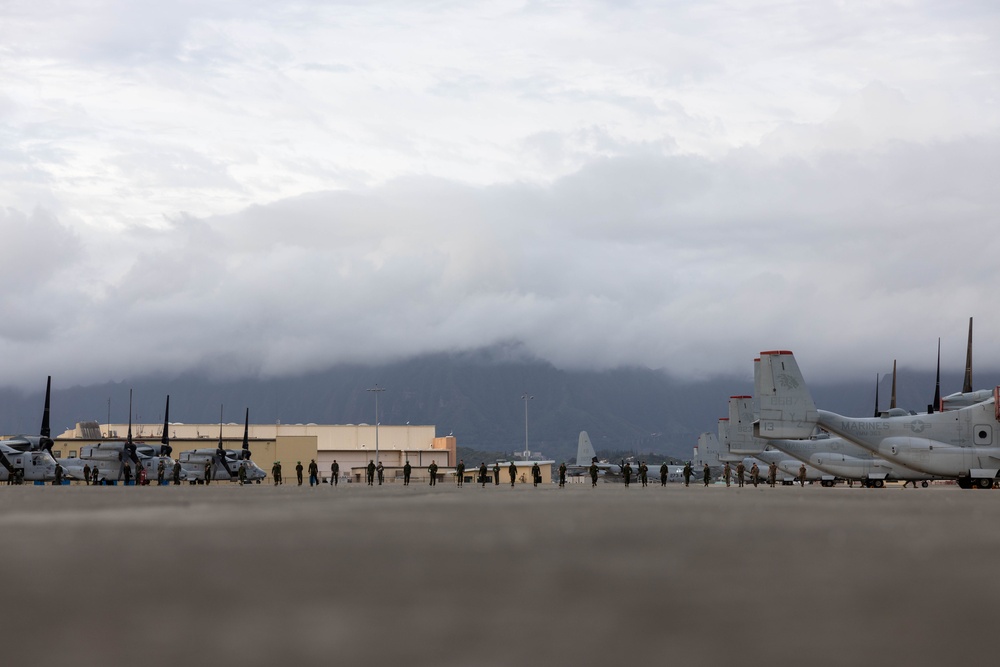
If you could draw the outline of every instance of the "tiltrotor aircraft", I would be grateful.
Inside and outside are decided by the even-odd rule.
[[[18,435],[6,440],[0,441],[0,481],[6,482],[18,473],[24,481],[49,481],[55,479],[56,461],[51,453],[53,442],[51,438],[50,421],[51,376],[48,375],[41,427],[38,435]]]
[[[768,439],[808,439],[817,426],[858,445],[892,462],[929,475],[957,479],[961,488],[991,488],[1000,471],[1000,413],[997,408],[998,387],[986,401],[957,409],[925,414],[867,418],[852,418],[817,409],[792,352],[783,350],[761,352],[761,364],[756,389],[760,402],[760,417],[754,428],[754,435]]]
[[[252,461],[249,446],[249,410],[247,408],[242,450],[228,450],[223,448],[222,429],[222,422],[220,414],[220,437],[217,449],[203,448],[181,452],[179,459],[187,479],[192,483],[205,481],[205,464],[209,464],[210,480],[234,481],[238,479],[240,467],[244,469],[247,481],[258,482],[266,478],[266,472]]]

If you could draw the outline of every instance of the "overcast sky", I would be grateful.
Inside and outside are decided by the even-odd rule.
[[[662,368],[681,377],[750,372],[752,359],[761,349],[793,349],[809,379],[886,371],[892,362],[930,368],[939,335],[945,364],[962,366],[968,317],[976,317],[976,366],[1000,367],[1000,44],[1000,12],[995,1],[971,2],[450,2],[94,1],[10,0],[0,3],[0,384],[37,391],[48,373],[63,387],[194,368],[229,377],[290,375],[343,361],[370,362],[519,341],[525,351],[565,368],[605,368],[625,364]]]

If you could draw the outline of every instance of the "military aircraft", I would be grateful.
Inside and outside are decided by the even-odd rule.
[[[50,421],[51,376],[48,376],[44,402],[43,415],[39,435],[17,435],[9,439],[0,441],[0,445],[4,445],[18,451],[46,451],[51,454],[53,443],[51,438]]]
[[[165,480],[170,478],[174,462],[170,455],[171,449],[167,430],[169,417],[169,395],[167,397],[161,446],[157,448],[143,443],[133,442],[131,414],[132,410],[132,393],[130,389],[129,410],[129,423],[126,441],[106,441],[81,447],[79,456],[74,458],[61,458],[57,461],[63,466],[66,476],[73,479],[83,480],[85,476],[85,467],[89,469],[92,476],[95,467],[98,471],[98,481],[104,483],[119,481],[123,479],[126,466],[130,466],[133,480],[140,466],[145,468],[148,481],[156,479],[160,462],[164,462]]]
[[[754,427],[754,435],[768,439],[808,439],[817,426],[873,452],[887,460],[930,475],[957,479],[961,488],[992,488],[1000,470],[1000,413],[997,409],[998,387],[988,401],[953,410],[919,415],[901,415],[896,417],[852,418],[817,409],[792,352],[783,350],[761,352],[761,369],[755,393],[760,397],[760,417]]]
[[[231,481],[238,480],[240,467],[244,469],[247,481],[258,482],[266,478],[266,473],[252,461],[249,446],[249,409],[247,408],[242,450],[228,450],[223,447],[221,411],[220,415],[220,437],[217,449],[204,448],[185,451],[180,454],[179,459],[187,479],[191,484],[204,482],[206,478],[205,471],[206,462],[209,466],[210,481]]]

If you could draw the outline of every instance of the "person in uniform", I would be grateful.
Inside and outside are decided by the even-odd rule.
[[[664,462],[660,468],[660,474],[661,486],[665,486],[667,482],[669,471],[668,463]]]
[[[541,473],[540,468],[537,462],[532,465],[531,472],[533,479],[533,486],[537,487],[541,480]]]
[[[138,476],[137,480],[139,484],[144,486],[148,484],[147,479],[147,472],[144,466],[140,464],[137,464]]]
[[[711,475],[710,468],[706,462],[703,466],[703,481],[705,487],[709,486],[711,479]]]
[[[179,485],[181,480],[180,481],[182,467],[179,461],[175,461],[172,468],[173,482],[175,485]]]
[[[516,479],[517,472],[515,463],[512,461],[508,467],[508,471],[510,479],[510,483],[511,487],[514,487]]]
[[[282,479],[281,466],[280,461],[275,461],[272,467],[272,476],[274,480],[274,485],[276,486],[280,484]]]
[[[776,478],[777,468],[776,463],[772,461],[769,465],[768,470],[768,482],[771,487],[775,487],[776,482]]]
[[[563,461],[558,468],[559,480],[559,488],[565,487],[566,481],[566,477],[567,465]]]
[[[593,460],[589,468],[589,472],[592,480],[592,488],[596,487],[598,479],[599,473],[599,469],[596,460]]]
[[[481,483],[482,488],[484,488],[487,482],[488,476],[488,469],[485,462],[481,462],[479,469],[479,479]]]
[[[240,464],[238,473],[239,485],[243,486],[246,482],[246,467],[244,462],[241,462]]]
[[[318,466],[313,458],[308,466],[309,478],[310,487],[317,486],[319,485],[318,474]]]
[[[338,463],[335,458],[331,466],[331,484],[337,486],[339,479],[339,473],[340,467]]]
[[[366,482],[368,486],[373,486],[374,480],[374,476],[376,467],[373,460],[370,460],[369,464],[366,467]]]
[[[630,484],[632,472],[631,463],[625,463],[622,469],[623,480],[626,488],[628,488]]]
[[[164,481],[165,469],[165,461],[161,457],[158,462],[157,471],[157,479],[159,485],[163,485]]]
[[[127,464],[125,464],[122,472],[123,472],[124,485],[128,486],[132,476],[131,467]]]
[[[378,485],[382,485],[384,480],[384,467],[380,460],[376,467],[376,473],[377,477]]]
[[[90,485],[90,476],[91,470],[89,464],[85,464],[83,471],[84,478],[86,485]],[[8,484],[10,479],[8,478]]]
[[[433,459],[429,467],[428,465],[429,481],[429,486],[436,486],[438,466]]]
[[[647,486],[648,478],[648,467],[644,461],[639,464],[639,475],[642,488]]]
[[[690,480],[693,472],[690,460],[684,464],[683,473],[685,487],[689,487]]]
[[[206,461],[204,466],[204,470],[205,484],[208,485],[212,478],[212,461]]]
[[[99,484],[100,478],[100,472],[98,466],[95,464],[91,471],[93,485]]]
[[[499,463],[495,462],[492,470],[493,476],[494,485],[499,485],[500,469]]]
[[[745,464],[741,461],[739,461],[736,468],[737,483],[739,488],[743,488],[744,484]]]
[[[728,461],[724,463],[723,474],[727,488],[730,487],[731,475],[731,469],[730,464]]]
[[[412,469],[412,467],[410,463],[407,458],[403,468],[404,478],[404,487],[409,485]]]
[[[465,467],[464,460],[460,460],[456,468],[456,473],[457,485],[459,488],[463,487]]]
[[[297,485],[301,486],[303,482],[303,466],[299,460],[295,468],[297,480]]]
[[[800,487],[804,487],[804,483],[806,478],[807,470],[804,464],[800,464],[799,475]]]
[[[54,472],[55,478],[55,485],[62,485],[63,475],[63,468],[61,464],[57,462]]]
[[[759,481],[759,468],[756,462],[753,462],[750,471],[751,481],[756,489],[758,485]]]

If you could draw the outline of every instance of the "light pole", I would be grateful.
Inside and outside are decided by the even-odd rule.
[[[366,390],[374,393],[375,397],[375,461],[376,467],[379,463],[379,439],[378,437],[379,421],[378,398],[380,393],[385,391],[385,388],[381,388],[377,384],[372,388]]]
[[[530,452],[528,448],[528,401],[532,400],[534,397],[525,392],[521,398],[524,402],[525,418],[525,444],[524,457],[526,460],[530,456]]]

